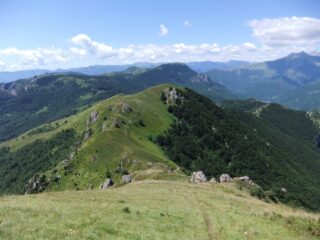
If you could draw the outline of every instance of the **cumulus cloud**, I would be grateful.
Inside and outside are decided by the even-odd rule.
[[[243,45],[244,48],[250,51],[253,51],[257,49],[257,46],[256,48],[255,44],[249,42],[245,42]]]
[[[184,26],[187,27],[191,27],[192,25],[192,24],[189,20],[185,20],[183,23]]]
[[[47,48],[27,49],[23,50],[15,48],[0,49],[0,57],[3,59],[8,59],[8,62],[12,62],[11,67],[9,67],[13,69],[18,68],[26,68],[44,66],[52,64],[60,63],[68,61],[69,57],[62,49],[54,48]],[[2,65],[8,66],[8,63],[2,62]]]
[[[173,44],[133,44],[116,48],[111,46],[106,43],[99,42],[94,40],[86,34],[79,34],[71,38],[69,50],[65,50],[57,48],[20,49],[12,48],[0,49],[0,69],[5,70],[12,70],[25,69],[39,67],[50,67],[48,68],[60,67],[88,65],[101,64],[123,64],[139,62],[171,62],[208,61],[224,61],[235,60],[260,61],[270,60],[285,56],[293,52],[306,51],[311,52],[318,49],[312,44],[290,44],[279,46],[279,40],[275,41],[275,37],[259,37],[263,40],[263,44],[258,46],[251,42],[246,42],[238,44],[224,45],[218,45],[217,43],[187,44],[182,42]],[[289,38],[287,36],[285,41],[296,42],[296,38]],[[264,36],[264,29],[255,33],[260,36]],[[316,39],[314,33],[312,39]],[[299,43],[302,41],[299,37]],[[253,25],[258,29],[257,25]],[[278,43],[275,46],[274,42]],[[303,36],[310,36],[306,34]],[[284,38],[282,37],[282,43]]]
[[[89,52],[95,54],[96,54],[102,57],[107,57],[113,55],[114,53],[112,46],[107,45],[102,43],[98,43],[98,42],[92,40],[88,35],[84,34],[79,34],[75,36],[71,39],[72,43],[80,47],[79,49],[74,48],[73,47],[71,51],[74,53],[77,53],[81,55],[86,55],[88,51]]]
[[[160,36],[164,36],[168,34],[169,32],[169,30],[165,25],[161,24],[160,27],[160,31],[158,35]]]
[[[264,45],[270,46],[275,47],[273,46],[296,45],[312,45],[316,44],[320,42],[320,19],[313,18],[307,17],[282,17],[284,18],[279,18],[255,20],[250,21],[249,24],[253,31],[253,36],[260,40]]]

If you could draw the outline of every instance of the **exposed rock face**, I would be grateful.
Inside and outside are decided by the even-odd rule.
[[[254,182],[248,177],[250,176],[243,176],[238,178],[240,181],[254,185]]]
[[[125,113],[129,113],[133,111],[133,109],[127,104],[129,103],[123,103],[122,106],[122,112]]]
[[[25,187],[26,193],[26,194],[37,193],[44,191],[48,184],[47,180],[45,175],[41,175],[35,174],[33,176],[28,182]]]
[[[200,183],[207,182],[207,180],[205,174],[201,171],[196,171],[198,172],[193,172],[191,179],[191,182],[194,183]]]
[[[220,182],[230,182],[231,181],[231,177],[227,174],[222,174],[220,177]]]
[[[132,180],[132,178],[130,174],[126,175],[123,175],[122,178],[122,183],[125,183],[126,184],[131,182]]]
[[[250,178],[247,176],[241,176],[243,177],[239,177],[239,181],[240,180],[244,182],[246,182],[250,181]]]
[[[170,89],[172,90],[169,89],[165,91],[166,103],[169,104],[175,104],[178,97],[177,93],[175,88]]]
[[[94,112],[91,112],[87,120],[86,128],[85,137],[84,135],[84,140],[86,140],[90,137],[92,133],[92,129],[90,128],[90,124],[91,124],[97,121],[99,117],[99,115],[97,111],[92,111]]]
[[[196,83],[203,83],[201,82],[207,83],[209,82],[209,78],[208,75],[202,74],[198,74],[194,76],[191,80],[191,82]]]
[[[114,184],[115,183],[111,180],[113,179],[107,178],[104,183],[100,186],[100,189],[104,189],[103,190],[108,188]]]
[[[89,122],[89,124],[96,122],[98,119],[99,115],[97,111],[92,111],[94,112],[91,112],[88,120]]]
[[[210,181],[210,183],[217,183],[217,182],[215,178],[211,178]]]

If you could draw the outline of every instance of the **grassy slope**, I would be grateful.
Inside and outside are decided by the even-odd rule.
[[[85,191],[53,192],[34,195],[20,196],[9,196],[0,198],[0,217],[1,221],[0,234],[0,239],[145,239],[285,239],[319,239],[311,233],[319,229],[319,215],[308,213],[281,205],[270,204],[251,197],[244,191],[240,191],[231,184],[207,184],[195,185],[184,182],[158,181],[143,181],[104,191]],[[124,211],[125,207],[130,211]]]
[[[90,126],[93,132],[92,136],[87,140],[83,142],[74,159],[71,161],[72,171],[66,175],[62,165],[62,158],[57,167],[46,172],[47,177],[58,175],[62,176],[61,180],[57,183],[53,183],[49,186],[51,190],[75,189],[86,189],[90,186],[97,187],[105,180],[108,169],[112,174],[112,178],[116,181],[119,181],[122,174],[113,172],[120,163],[125,169],[134,175],[135,179],[142,179],[151,177],[155,179],[186,178],[179,170],[173,172],[169,170],[178,168],[174,163],[167,159],[161,148],[149,140],[149,136],[155,136],[161,133],[169,127],[173,120],[173,116],[168,113],[167,108],[160,100],[160,93],[170,85],[161,85],[134,95],[118,95],[100,102],[78,114],[51,123],[51,126],[59,125],[51,131],[29,135],[31,131],[37,130],[33,129],[15,139],[2,143],[0,146],[10,146],[11,150],[14,151],[38,139],[49,139],[55,134],[64,129],[75,129],[80,136],[85,131],[87,119],[91,112],[96,111],[100,114],[97,121]],[[129,113],[122,112],[121,107],[122,103],[126,103],[134,110]],[[120,128],[112,127],[112,122],[116,119],[123,122]],[[141,126],[137,123],[142,120],[145,126]],[[103,125],[107,126],[103,131]]]

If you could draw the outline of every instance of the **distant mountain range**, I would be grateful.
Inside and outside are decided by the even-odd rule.
[[[238,68],[222,70],[215,69],[205,73],[210,76],[212,80],[223,85],[236,94],[244,98],[255,98],[266,101],[271,101],[280,103],[292,108],[306,110],[319,109],[320,105],[318,100],[320,97],[320,56],[310,55],[304,52],[293,53],[283,58],[275,60],[243,66]]]
[[[119,65],[96,65],[85,67],[52,70],[44,69],[37,69],[18,71],[8,71],[0,72],[0,82],[9,82],[21,79],[30,78],[35,76],[44,74],[49,73],[80,73],[88,75],[97,75],[106,74],[106,73],[123,71],[127,69],[132,67],[145,68],[152,68],[160,65],[164,63],[149,63],[139,62],[139,63]],[[234,67],[244,66],[250,63],[243,61],[216,62],[208,61],[204,61],[202,62],[192,62],[185,64],[195,71],[202,73],[215,69],[228,69]]]
[[[320,109],[320,58],[319,54],[313,53],[311,55],[304,52],[293,53],[285,57],[273,61],[269,61],[258,63],[250,63],[243,61],[215,62],[208,61],[198,62],[191,62],[184,64],[196,72],[203,73],[209,76],[211,82],[216,85],[219,84],[229,90],[229,95],[231,91],[234,98],[255,98],[264,101],[280,103],[291,108],[303,110],[313,110]],[[78,68],[62,69],[58,69],[54,71],[38,69],[32,70],[13,72],[0,72],[0,82],[9,82],[18,79],[23,79],[35,77],[45,74],[63,74],[95,76],[106,74],[120,72],[127,73],[141,73],[145,70],[157,67],[161,65],[160,63],[135,63],[137,64],[119,65],[98,65]],[[212,93],[208,93],[212,99],[222,99],[221,94],[216,91],[214,93],[221,96],[213,97]],[[204,86],[198,86],[202,91]],[[193,84],[194,89],[198,84]],[[208,96],[209,95],[203,92],[202,93]]]
[[[73,114],[92,103],[112,96],[121,93],[125,93],[130,94],[158,84],[170,83],[191,88],[215,101],[227,99],[235,99],[237,97],[220,84],[215,83],[206,75],[197,73],[184,64],[172,63],[174,64],[165,64],[152,68],[145,68],[131,67],[125,71],[92,76],[76,73],[65,73],[45,74],[28,79],[20,80],[8,83],[0,83],[0,141],[14,137],[23,132],[31,128],[50,121]]]

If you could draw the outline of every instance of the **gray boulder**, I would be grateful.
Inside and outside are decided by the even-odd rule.
[[[209,182],[212,183],[216,183],[217,182],[215,178],[211,178]]]
[[[97,111],[92,111],[94,112],[91,112],[88,120],[89,124],[92,123],[96,122],[98,119],[99,115]]]
[[[227,174],[223,174],[220,176],[220,180],[221,184],[223,182],[230,182],[231,181],[231,177]]]
[[[129,113],[133,111],[133,109],[127,104],[129,103],[123,103],[122,106],[122,112],[125,113]]]
[[[175,104],[178,97],[177,93],[175,89],[176,88],[172,88],[170,91],[169,89],[165,91],[166,101],[167,104]]]
[[[101,184],[100,189],[104,190],[105,189],[109,188],[110,186],[114,185],[114,182],[111,180],[113,179],[107,178],[103,184]]]
[[[247,176],[241,176],[243,177],[239,177],[239,181],[240,180],[244,182],[249,182],[250,180],[251,179]]]
[[[193,172],[191,179],[191,182],[194,183],[200,183],[207,182],[207,179],[205,175],[202,171],[196,171],[198,172]]]
[[[26,194],[38,193],[44,191],[47,186],[48,186],[48,182],[45,175],[34,174],[33,176],[28,182],[25,186],[25,190]]]
[[[132,178],[130,174],[126,175],[123,175],[122,178],[122,183],[125,183],[126,184],[131,182],[132,180]]]

